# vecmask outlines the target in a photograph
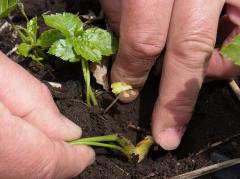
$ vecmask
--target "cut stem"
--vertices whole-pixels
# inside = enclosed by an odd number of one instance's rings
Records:
[[[148,136],[146,137],[140,142],[135,146],[133,145],[131,141],[126,138],[122,136],[117,134],[112,134],[114,135],[99,136],[95,137],[91,137],[79,139],[72,141],[68,142],[71,144],[76,145],[85,145],[101,147],[108,148],[115,150],[117,150],[121,152],[130,160],[135,156],[139,157],[138,158],[138,162],[140,162],[144,159],[148,152],[150,148],[153,144],[153,140],[151,136]]]

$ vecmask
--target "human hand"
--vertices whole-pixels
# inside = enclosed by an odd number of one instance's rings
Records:
[[[41,83],[22,68],[13,62],[0,52],[0,159],[0,174],[1,178],[14,179],[22,179],[24,178],[33,179],[37,178],[42,179],[51,179],[49,178],[60,179],[70,178],[77,175],[84,169],[94,161],[94,151],[90,148],[86,146],[73,146],[64,142],[81,137],[81,129],[76,125],[62,115],[57,108],[53,101],[50,93],[46,86]]]
[[[222,0],[214,1],[192,0],[183,1],[181,0],[153,0],[149,1],[143,0],[100,0],[111,27],[120,37],[120,44],[117,56],[112,68],[111,75],[112,81],[123,81],[133,85],[138,90],[142,88],[155,61],[165,46],[166,50],[163,66],[158,98],[156,102],[152,117],[152,130],[155,141],[165,149],[170,150],[177,148],[186,129],[186,126],[190,119],[196,102],[199,91],[206,76],[222,78],[228,78],[235,75],[240,74],[240,69],[235,67],[230,61],[225,61],[220,54],[218,49],[214,49],[219,22],[219,32],[224,34],[226,38],[224,43],[228,42],[233,37],[240,32],[240,0]],[[226,2],[226,7],[227,15],[220,18],[221,11]]]

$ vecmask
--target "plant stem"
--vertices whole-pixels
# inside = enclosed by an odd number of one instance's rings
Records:
[[[29,21],[29,20],[26,14],[23,3],[18,3],[18,6],[21,13],[26,20],[28,23]]]
[[[115,142],[119,139],[119,135],[115,135],[117,134],[113,135],[108,135],[104,136],[90,137],[74,140],[69,142],[70,144],[77,145],[86,145],[102,147],[107,148],[118,150],[125,154],[128,158],[128,152],[122,147],[115,144],[111,144],[105,143],[103,142]]]
[[[88,87],[89,91],[88,90],[88,95],[89,95],[92,102],[94,106],[98,106],[98,104],[95,94],[92,90],[90,80],[91,79],[90,74],[89,64],[88,61],[85,61],[86,65],[87,75],[89,80],[88,81],[88,85],[87,83]]]
[[[91,106],[91,100],[93,104],[93,105],[98,106],[98,105],[95,94],[93,93],[90,82],[90,74],[89,65],[87,61],[83,59],[81,59],[81,61],[83,73],[84,78],[86,86],[86,95],[87,105],[90,106]]]
[[[118,95],[117,96],[111,103],[104,111],[104,114],[107,113],[118,100],[120,96],[120,94]]]
[[[107,148],[121,151],[121,152],[127,156],[128,156],[126,151],[121,147],[113,144],[109,144],[98,142],[82,141],[78,141],[76,142],[72,142],[69,144],[78,145],[83,145],[94,146]]]
[[[82,141],[97,142],[114,142],[118,140],[119,136],[117,135],[108,135],[104,136],[90,137],[78,139],[70,142],[71,143],[77,142],[79,141],[84,142]]]

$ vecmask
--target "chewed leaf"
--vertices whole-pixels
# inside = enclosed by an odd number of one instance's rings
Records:
[[[74,62],[78,61],[75,54],[73,50],[72,44],[71,44],[70,40],[66,39],[61,39],[57,41],[51,46],[51,47],[48,52],[49,54],[54,55],[66,61],[73,62]]]
[[[117,41],[110,33],[105,30],[98,28],[89,28],[91,29],[87,29],[83,34],[83,38],[87,39],[87,41],[88,41],[95,45],[101,52],[103,56],[108,56],[113,54],[116,53],[118,45],[117,46]]]
[[[88,60],[96,63],[100,63],[102,59],[101,51],[93,44],[85,39],[86,38],[78,38],[73,41],[73,46],[77,54],[78,55],[82,56],[85,60]]]
[[[15,9],[18,3],[18,0],[0,0],[0,18],[3,18],[9,15],[9,13]]]
[[[44,15],[43,17],[46,24],[50,27],[60,31],[67,37],[75,36],[79,34],[83,31],[83,24],[79,17],[76,15],[69,13],[63,12],[65,13],[60,14],[58,13],[54,15]]]
[[[222,54],[224,58],[231,60],[234,63],[238,65],[240,65],[240,35],[237,35],[233,40],[233,41],[225,46],[221,49],[221,54]]]
[[[41,47],[42,49],[46,49],[50,47],[53,43],[59,40],[64,38],[64,37],[60,31],[53,29],[49,29],[51,30],[48,30],[42,33],[38,40],[37,41],[37,45]]]
[[[120,94],[120,93],[128,90],[132,90],[134,88],[132,86],[124,82],[116,82],[111,84],[112,92],[116,95]]]
[[[17,52],[18,54],[23,56],[24,57],[29,57],[29,53],[32,49],[32,46],[26,43],[21,43],[18,47]]]

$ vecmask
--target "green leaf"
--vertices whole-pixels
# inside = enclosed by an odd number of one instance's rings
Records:
[[[73,41],[73,45],[74,49],[77,54],[77,55],[81,55],[85,60],[88,60],[96,63],[100,63],[102,59],[101,51],[92,43],[83,38],[78,38]]]
[[[120,93],[128,90],[132,90],[134,88],[132,86],[124,82],[116,82],[111,84],[112,92],[116,95],[120,94]]]
[[[61,39],[59,40],[54,43],[53,44],[50,48],[48,52],[49,54],[54,55],[66,61],[72,62],[76,62],[79,61],[76,57],[75,53],[74,53],[72,45],[70,40],[68,39]]]
[[[30,53],[33,48],[32,46],[26,43],[22,43],[18,46],[17,53],[17,54],[22,55],[20,56],[31,58],[36,61],[40,61],[44,59],[41,57],[37,57],[33,54]]]
[[[29,53],[32,49],[32,46],[26,43],[21,43],[18,47],[17,52],[18,54],[24,56],[25,57],[29,57]]]
[[[101,52],[103,56],[108,56],[113,54],[116,53],[118,47],[117,42],[117,41],[110,33],[105,30],[98,28],[89,28],[83,33],[82,37],[86,39],[97,47]]]
[[[60,31],[67,37],[75,36],[80,34],[83,30],[83,24],[79,17],[76,15],[69,13],[63,12],[65,13],[61,14],[58,13],[54,15],[44,15],[43,17],[46,24],[50,27],[56,29]]]
[[[32,18],[28,23],[27,21],[27,26],[25,30],[26,33],[28,37],[30,42],[35,43],[37,38],[37,29],[38,31],[37,17]]]
[[[53,29],[49,29],[51,30],[48,30],[42,33],[37,41],[37,46],[39,46],[43,49],[47,49],[47,48],[51,47],[52,44],[57,41],[64,38],[64,37],[60,31]]]
[[[3,18],[9,15],[9,13],[15,9],[19,1],[17,0],[0,0],[0,18]]]
[[[234,64],[240,65],[240,35],[237,35],[233,40],[232,42],[224,46],[221,50],[221,54],[222,54],[224,58],[231,60]]]

